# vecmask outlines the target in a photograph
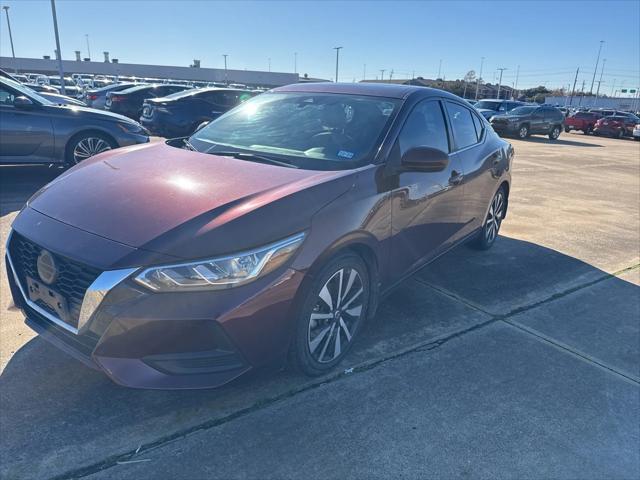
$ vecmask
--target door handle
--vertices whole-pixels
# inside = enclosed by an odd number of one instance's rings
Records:
[[[462,182],[463,178],[462,174],[454,170],[454,172],[453,170],[449,179],[449,184],[452,185],[458,185]]]

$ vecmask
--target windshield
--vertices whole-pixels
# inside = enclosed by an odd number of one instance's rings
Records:
[[[351,168],[370,159],[374,149],[379,143],[383,133],[400,104],[400,100],[377,97],[316,93],[285,93],[276,92],[259,95],[235,108],[193,135],[189,140],[196,150],[211,153],[240,149],[244,152],[281,156],[297,166],[314,169],[330,169]]]
[[[13,80],[5,77],[2,81],[14,89],[18,91],[23,95],[44,105],[53,105],[53,103],[41,96],[33,90]]]
[[[475,102],[474,107],[478,109],[485,109],[497,111],[502,102],[490,101],[480,101],[476,103]]]
[[[534,106],[522,106],[524,107],[519,107],[515,108],[509,112],[509,115],[527,115],[534,112],[534,111],[538,108]]]

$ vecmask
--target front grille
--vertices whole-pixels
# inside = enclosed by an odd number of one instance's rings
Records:
[[[86,290],[100,274],[99,270],[50,252],[54,258],[59,273],[54,283],[49,285],[51,289],[63,296],[67,302],[70,319],[60,319],[77,329],[81,306]],[[39,246],[14,231],[9,244],[9,252],[17,276],[25,293],[28,295],[27,276],[37,280],[41,280],[38,274],[37,265],[37,258],[43,249]],[[57,316],[56,311],[47,306],[45,302],[37,301],[38,305],[52,315]]]

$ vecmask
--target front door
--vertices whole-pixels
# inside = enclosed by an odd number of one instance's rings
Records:
[[[452,240],[460,229],[460,208],[462,200],[462,191],[461,182],[463,177],[462,164],[458,157],[452,156],[447,167],[442,172],[410,172],[397,169],[394,174],[393,182],[396,186],[392,192],[392,235],[390,264],[393,278],[397,278],[428,260],[451,244]],[[443,106],[439,100],[424,100],[415,106],[405,123],[398,137],[396,147],[399,157],[411,148],[426,146],[450,152],[449,137],[443,110]]]

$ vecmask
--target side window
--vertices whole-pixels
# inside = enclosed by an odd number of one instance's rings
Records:
[[[472,117],[476,131],[478,142],[481,139],[483,134],[484,128],[482,121],[477,117],[479,116],[472,113]]]
[[[448,153],[449,149],[447,130],[442,110],[438,101],[434,100],[426,100],[416,106],[407,119],[398,138],[401,154],[412,148],[424,146],[438,149]]]
[[[478,142],[478,139],[472,116],[473,115],[470,110],[456,103],[446,102],[447,111],[449,116],[456,145],[458,149],[470,146]]]
[[[5,89],[0,87],[0,106],[13,106],[14,98],[15,98],[14,94]]]

